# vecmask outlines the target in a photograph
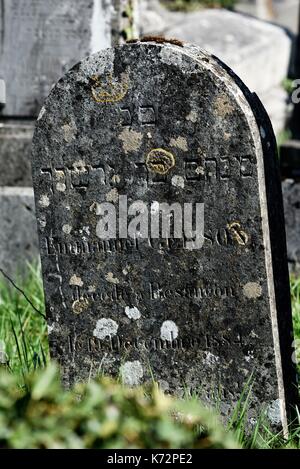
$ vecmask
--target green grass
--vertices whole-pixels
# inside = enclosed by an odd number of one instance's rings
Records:
[[[293,317],[293,321],[295,340],[299,340],[300,341],[300,278],[291,277],[291,295],[292,303]],[[300,360],[298,360],[298,364],[300,364],[299,362]],[[299,350],[300,348],[300,343],[299,344]]]
[[[193,11],[204,8],[225,8],[232,9],[237,2],[237,0],[162,0],[161,3],[168,9],[172,11],[182,11],[186,12]]]
[[[52,384],[54,378],[53,371],[46,370],[41,375],[37,373],[37,378],[32,378],[32,373],[40,368],[44,368],[49,359],[46,322],[42,316],[45,312],[40,267],[29,265],[25,280],[20,279],[13,279],[31,301],[34,307],[30,305],[24,295],[1,277],[0,282],[0,361],[3,369],[7,368],[11,382],[7,382],[10,389],[16,387],[17,391],[9,391],[12,406],[19,406],[19,399],[29,401],[31,411],[35,401],[33,389],[37,382],[51,381],[52,385],[62,397],[57,400],[52,394],[43,398],[55,401],[55,405],[61,406],[64,399],[68,402],[73,399],[72,393],[64,393],[56,382]],[[246,430],[247,414],[251,398],[251,382],[250,380],[233,412],[231,419],[227,426],[228,441],[231,446],[240,446],[244,448],[299,448],[300,423],[293,429],[288,440],[284,440],[282,435],[275,435],[268,428],[263,414],[250,435]],[[300,278],[292,277],[291,282],[291,292],[295,338],[300,341]],[[187,392],[181,405],[194,406],[200,411],[197,405],[198,399],[196,395],[191,395]],[[0,428],[1,426],[1,400],[5,392],[5,383],[0,377]],[[85,443],[79,440],[76,432],[71,436],[79,446],[83,444],[90,448],[93,443]],[[36,447],[44,447],[38,440],[26,443],[24,438],[23,444],[32,445]],[[14,427],[14,413],[12,409],[8,414],[9,424]],[[80,415],[85,425],[91,425],[87,417]],[[153,395],[144,389],[144,393],[151,402]],[[212,417],[214,432],[217,432],[215,417]],[[61,446],[69,447],[69,442],[60,441]],[[66,409],[66,424],[71,418]],[[219,423],[220,431],[224,439],[224,429]],[[171,427],[173,423],[168,422],[159,424]],[[192,446],[197,441],[192,440],[185,436]],[[98,383],[100,391],[106,384]],[[38,409],[43,407],[41,403],[36,403]],[[25,425],[34,425],[33,420]],[[218,409],[217,397],[215,409]],[[55,443],[51,440],[50,446]],[[134,399],[139,399],[136,394]],[[153,445],[157,443],[153,439]],[[120,444],[126,444],[123,440]],[[300,349],[298,345],[298,355]]]
[[[1,362],[7,361],[7,366],[9,370],[20,377],[20,385],[26,384],[26,376],[32,371],[46,364],[48,357],[47,327],[46,322],[42,316],[37,313],[24,296],[11,285],[0,273],[0,318],[0,350],[2,353],[2,358]],[[28,274],[23,278],[19,277],[14,281],[26,295],[37,309],[43,314],[45,314],[45,310],[43,290],[39,265],[32,265],[28,264]]]

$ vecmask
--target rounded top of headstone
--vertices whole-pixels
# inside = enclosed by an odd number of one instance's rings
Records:
[[[89,146],[96,137],[98,144],[109,145],[109,132],[113,130],[116,139],[119,128],[121,147],[125,153],[131,152],[149,142],[149,131],[154,119],[156,129],[160,129],[160,137],[155,146],[162,145],[170,147],[170,139],[178,145],[189,135],[199,134],[200,143],[208,141],[212,144],[232,145],[239,141],[253,139],[255,147],[261,143],[251,104],[251,94],[228,67],[216,58],[202,51],[199,47],[173,40],[164,43],[153,38],[153,42],[143,42],[129,43],[122,46],[101,51],[80,62],[58,81],[47,98],[38,118],[36,129],[36,135],[42,133],[58,150],[57,158],[63,147],[71,147],[80,144],[79,140],[89,138]],[[125,139],[126,129],[131,131],[131,137],[126,144]],[[143,131],[143,136],[132,133],[138,129]],[[41,140],[35,136],[33,149]],[[38,149],[38,159],[43,157]],[[53,132],[53,127],[57,127],[57,132]]]

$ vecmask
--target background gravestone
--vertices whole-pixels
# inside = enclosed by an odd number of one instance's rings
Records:
[[[59,77],[80,59],[106,47],[116,44],[133,34],[135,29],[133,7],[133,0],[21,0],[1,0],[0,5],[0,189],[0,199],[1,213],[5,221],[2,225],[2,231],[0,237],[0,260],[2,265],[10,275],[14,276],[17,269],[25,267],[25,260],[38,258],[38,244],[33,212],[26,209],[30,206],[33,210],[34,205],[30,161],[31,145],[34,123],[44,100]],[[18,223],[18,231],[10,229]]]
[[[286,425],[287,406],[293,402],[292,330],[282,205],[274,139],[268,118],[258,101],[222,63],[193,46],[149,43],[135,43],[94,55],[77,65],[56,84],[41,111],[35,130],[33,150],[33,174],[51,352],[61,365],[66,385],[102,372],[121,376],[126,384],[138,384],[155,378],[165,390],[181,394],[187,388],[195,391],[204,399],[211,401],[221,393],[221,412],[228,417],[252,374],[254,381],[250,417],[253,423],[264,407],[273,426]],[[117,204],[119,195],[127,195],[129,204],[138,199],[146,203],[204,203],[204,244],[200,250],[185,250],[185,239],[112,239],[104,241],[98,238],[99,204],[106,201]],[[163,168],[154,161],[158,152]]]

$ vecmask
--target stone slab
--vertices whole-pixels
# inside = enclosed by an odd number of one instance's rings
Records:
[[[0,267],[14,279],[17,272],[23,272],[27,261],[36,261],[39,257],[38,240],[35,213],[33,190],[29,188],[0,187],[0,216],[1,220],[0,241]]]
[[[0,186],[32,187],[31,168],[31,144],[34,126],[34,121],[23,121],[14,121],[0,122]]]
[[[153,43],[130,44],[97,54],[78,64],[58,82],[46,101],[38,119],[33,142],[33,174],[51,352],[61,365],[65,385],[101,372],[121,376],[126,384],[138,384],[156,379],[168,392],[182,394],[187,388],[212,404],[218,393],[223,415],[229,417],[252,374],[254,380],[248,421],[254,423],[264,408],[272,426],[286,429],[287,417],[294,399],[294,367],[292,361],[292,327],[281,191],[274,138],[269,120],[259,101],[227,67],[195,46]],[[163,203],[177,204],[176,213],[167,215],[167,222],[184,222],[176,236],[155,231],[155,224]],[[194,233],[189,232],[188,218],[181,219],[184,204],[194,208]],[[116,210],[118,230],[114,233],[114,214]],[[124,196],[128,203],[129,215],[123,204]]]
[[[290,271],[295,274],[300,274],[300,183],[292,179],[288,179],[282,182],[285,214],[285,218],[287,238],[287,252]]]
[[[58,78],[81,58],[111,45],[112,41],[112,21],[116,11],[113,1],[91,0],[49,0],[45,1],[35,0],[2,0],[0,8],[0,66],[1,74],[6,83],[7,99],[3,114],[7,116],[36,116],[40,110],[41,104]]]

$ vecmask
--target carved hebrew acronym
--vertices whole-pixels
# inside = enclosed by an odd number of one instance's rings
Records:
[[[225,65],[194,46],[137,42],[98,53],[77,64],[53,88],[40,113],[36,126],[33,145],[33,175],[51,355],[61,366],[63,380],[66,385],[103,373],[122,377],[124,383],[132,385],[150,382],[153,378],[168,392],[181,395],[188,389],[212,404],[219,395],[224,418],[229,416],[247,383],[253,384],[248,422],[253,424],[263,409],[272,426],[286,428],[290,408],[294,401],[292,354],[292,331],[283,216],[273,133],[267,116],[259,101]]]

